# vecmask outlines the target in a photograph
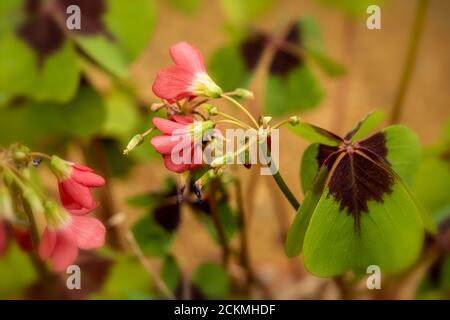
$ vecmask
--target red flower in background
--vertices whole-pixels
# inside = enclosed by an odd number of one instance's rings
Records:
[[[153,118],[153,124],[160,130],[162,134],[151,139],[151,143],[158,153],[162,154],[164,159],[164,163],[167,169],[174,172],[179,173],[189,170],[193,170],[202,166],[202,148],[201,137],[195,137],[195,126],[198,126],[198,132],[201,133],[213,127],[212,121],[194,122],[194,118],[187,116],[174,115],[171,120],[157,117]],[[184,154],[189,151],[189,156]]]
[[[8,245],[8,241],[6,224],[4,221],[0,221],[0,256],[2,256],[6,253]]]
[[[61,201],[64,207],[71,213],[77,215],[84,215],[95,209],[97,203],[93,197],[90,189],[103,186],[105,184],[105,180],[99,175],[95,174],[94,170],[88,167],[68,162],[54,155],[50,163],[50,167],[58,179],[58,185]]]
[[[67,267],[74,263],[78,256],[79,249],[88,250],[98,248],[104,245],[106,231],[104,225],[98,220],[92,217],[72,215],[61,210],[49,202],[45,203],[47,221],[48,223],[39,245],[39,254],[42,260],[50,259],[54,271],[59,272],[66,270]]]
[[[199,50],[195,48],[186,42],[181,42],[174,45],[170,48],[170,55],[176,66],[174,66],[160,70],[153,84],[152,89],[156,96],[162,99],[168,100],[170,104],[185,98],[190,98],[198,96],[218,97],[222,94],[222,90],[210,77],[206,71],[204,60]]]

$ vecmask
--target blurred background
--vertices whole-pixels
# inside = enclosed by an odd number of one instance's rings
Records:
[[[431,298],[448,299],[450,295],[449,221],[450,217],[450,90],[450,19],[450,2],[441,0],[281,0],[136,0],[132,1],[110,0],[3,0],[0,4],[0,147],[19,142],[37,150],[90,165],[107,178],[107,186],[96,194],[102,203],[96,214],[108,225],[108,246],[94,253],[82,253],[78,262],[82,271],[82,290],[66,290],[64,273],[43,278],[18,241],[11,241],[9,249],[0,259],[0,299],[38,298],[149,299],[167,297],[158,290],[160,280],[177,297],[192,298],[349,299],[400,299]],[[350,273],[331,279],[316,278],[305,271],[300,258],[288,259],[284,253],[285,234],[295,214],[270,177],[259,176],[258,169],[234,168],[233,173],[240,177],[240,188],[247,217],[245,235],[246,254],[242,255],[243,235],[235,187],[224,190],[220,211],[232,257],[225,267],[209,208],[188,204],[165,204],[164,199],[172,195],[176,176],[168,172],[148,141],[125,158],[121,152],[134,134],[145,131],[151,124],[150,104],[157,101],[150,88],[158,70],[171,64],[168,48],[179,41],[188,41],[203,52],[211,77],[226,90],[247,86],[257,97],[246,104],[255,116],[266,115],[282,118],[293,114],[342,135],[370,111],[383,110],[387,116],[384,124],[401,123],[415,130],[423,145],[423,159],[412,186],[417,196],[440,225],[439,240],[427,241],[420,260],[403,274],[383,276],[382,290],[368,291],[364,279],[355,279]],[[290,188],[302,200],[299,173],[301,156],[308,144],[284,128],[281,133],[280,169]],[[81,7],[81,30],[62,31],[61,20],[70,3]],[[366,9],[372,3],[381,7],[381,30],[368,30]],[[43,167],[36,170],[43,188],[57,198],[54,177]],[[131,229],[146,258],[137,259],[126,238]],[[274,45],[278,41],[285,41],[298,48],[298,52],[283,52]],[[224,104],[223,108],[232,114],[236,111]]]

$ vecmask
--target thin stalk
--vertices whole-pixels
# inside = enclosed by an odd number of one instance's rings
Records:
[[[34,157],[38,157],[43,158],[50,160],[51,160],[51,156],[48,155],[44,153],[40,152],[30,152],[30,155]]]
[[[222,112],[217,111],[216,114],[230,120],[237,122],[237,123],[242,124],[240,125],[249,129],[255,130],[255,129],[251,127],[251,126],[232,116]]]
[[[417,50],[420,39],[423,32],[423,28],[429,0],[418,0],[412,28],[410,34],[410,40],[406,58],[401,78],[394,101],[393,109],[390,120],[391,124],[397,123],[400,119],[402,114],[404,104],[404,100],[412,77],[412,73],[415,65],[417,54]]]
[[[273,175],[273,177],[278,186],[291,205],[296,211],[300,208],[300,204],[289,188],[286,184],[279,171]]]
[[[241,244],[240,261],[243,267],[246,271],[246,276],[247,286],[253,282],[254,278],[253,271],[251,266],[250,257],[248,233],[248,217],[244,209],[241,184],[240,180],[238,178],[234,181],[236,192],[237,210],[240,221],[241,236],[240,238]]]
[[[222,255],[224,266],[228,266],[230,250],[226,236],[220,217],[217,202],[216,196],[217,188],[217,182],[214,178],[210,184],[209,191],[209,195],[208,199],[210,208],[211,209],[212,219],[217,232],[222,249]]]
[[[254,130],[256,130],[252,128],[247,126],[242,125],[240,122],[237,122],[233,120],[229,119],[222,119],[215,122],[219,124],[222,123],[227,123],[235,125],[242,128],[246,128],[246,129],[248,128]]]
[[[222,94],[221,97],[224,98],[229,101],[234,105],[237,107],[246,114],[253,123],[257,129],[259,127],[258,123],[255,118],[251,115],[249,111],[237,101],[234,99],[224,94]]]
[[[167,298],[171,300],[175,300],[176,299],[174,295],[165,283],[153,269],[151,265],[143,253],[141,249],[135,239],[131,231],[126,232],[126,238],[129,246],[134,255],[136,256],[141,264],[144,268],[150,275],[155,281],[155,283],[159,291]]]

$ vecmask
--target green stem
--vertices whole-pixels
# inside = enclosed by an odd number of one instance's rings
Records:
[[[395,98],[390,121],[391,124],[397,123],[400,119],[402,112],[403,104],[411,79],[412,74],[416,59],[418,44],[422,34],[425,17],[428,5],[428,0],[418,0],[417,6],[412,29],[411,29],[409,46],[404,67],[403,70],[400,83]]]
[[[291,205],[296,211],[300,208],[300,204],[289,188],[286,184],[279,171],[277,173],[273,175],[273,177],[278,186]]]
[[[220,218],[219,211],[217,203],[216,195],[217,191],[217,182],[214,178],[210,184],[209,191],[209,195],[208,199],[212,217],[213,222],[217,232],[220,243],[222,247],[222,255],[224,266],[227,267],[229,260],[230,250],[224,229]]]
[[[259,127],[258,123],[255,118],[251,115],[249,111],[237,101],[234,99],[224,94],[222,94],[221,97],[224,98],[229,101],[234,105],[237,107],[247,115],[251,121],[255,124],[255,128],[257,128]]]

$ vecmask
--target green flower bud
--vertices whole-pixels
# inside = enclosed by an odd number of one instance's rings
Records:
[[[143,143],[144,139],[143,135],[141,134],[137,134],[130,140],[123,152],[124,155],[128,155],[130,151],[131,151]]]

